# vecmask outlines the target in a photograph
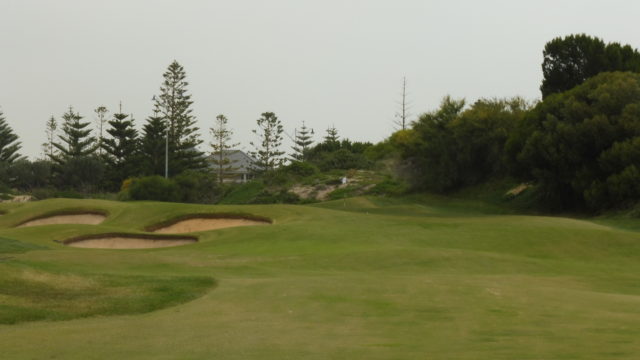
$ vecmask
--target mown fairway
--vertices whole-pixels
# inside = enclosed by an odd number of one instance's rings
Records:
[[[525,359],[637,359],[640,355],[640,234],[580,220],[561,218],[497,215],[489,208],[435,199],[421,205],[381,199],[358,198],[310,206],[207,206],[159,203],[126,203],[84,200],[51,200],[18,205],[4,205],[9,212],[0,217],[0,356],[5,359]],[[207,212],[242,212],[274,218],[275,225],[226,229],[197,233],[200,243],[174,248],[131,250],[103,250],[70,248],[54,242],[82,234],[116,232],[141,232],[144,227],[180,215]],[[52,210],[73,209],[107,210],[109,218],[101,225],[51,225],[27,228],[10,228],[26,219]]]

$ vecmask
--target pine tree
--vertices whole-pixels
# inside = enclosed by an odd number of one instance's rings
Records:
[[[137,158],[138,133],[134,126],[134,119],[121,111],[113,115],[113,119],[108,121],[109,127],[106,131],[111,137],[103,139],[102,147],[104,151],[103,157],[106,165],[107,175],[108,180],[112,189],[118,189],[122,181],[128,177],[138,175],[137,168]]]
[[[338,131],[335,127],[334,125],[326,130],[327,134],[324,138],[326,144],[327,143],[338,143],[339,141]]]
[[[269,172],[274,170],[283,164],[284,160],[282,156],[285,152],[279,150],[283,139],[282,134],[284,130],[281,123],[273,112],[266,112],[261,114],[261,118],[257,120],[258,129],[251,131],[260,138],[260,143],[256,144],[253,142],[249,143],[256,149],[249,154],[256,160],[253,166],[254,171],[261,172]]]
[[[6,121],[3,115],[2,111],[0,111],[0,162],[12,163],[22,156],[17,152],[21,147],[21,142],[18,141],[18,136],[14,133],[12,129]]]
[[[294,136],[294,147],[293,145],[294,154],[292,155],[292,159],[298,161],[303,161],[307,160],[307,152],[310,146],[313,142],[311,135],[313,135],[313,130],[306,127],[304,120],[302,126],[300,130],[296,130]]]
[[[106,114],[108,113],[108,109],[104,106],[99,106],[93,111],[97,114],[96,123],[98,131],[98,138],[97,136],[98,144],[97,143],[99,155],[101,156],[103,150],[102,143],[104,138],[103,134],[103,130],[104,126],[107,121]]]
[[[228,120],[223,114],[216,116],[214,127],[210,128],[214,141],[210,144],[212,148],[212,161],[217,169],[219,183],[222,183],[225,178],[227,173],[233,170],[233,161],[229,158],[230,150],[240,144],[238,143],[232,143],[231,139],[233,132],[228,126]]]
[[[198,129],[195,118],[191,113],[191,106],[193,102],[186,89],[188,83],[184,69],[178,62],[174,61],[169,66],[167,70],[163,75],[164,80],[158,97],[154,97],[155,103],[155,108],[166,122],[169,129],[169,161],[170,173],[176,175],[187,169],[199,170],[206,168],[206,161],[202,152],[198,151],[197,146],[204,142],[199,138]]]
[[[334,126],[330,127],[326,130],[327,135],[324,138],[323,147],[326,151],[330,152],[339,150],[340,148],[340,143],[338,134],[338,130]]]
[[[62,130],[63,134],[57,136],[61,142],[54,142],[53,145],[59,151],[55,154],[51,154],[51,159],[57,163],[62,164],[66,163],[69,159],[83,157],[93,155],[96,149],[95,138],[91,136],[91,129],[87,127],[91,124],[88,122],[80,122],[84,118],[78,113],[73,111],[71,106],[68,111],[62,117],[63,121],[62,126]]]
[[[42,144],[43,152],[46,158],[53,158],[55,154],[56,150],[54,143],[56,135],[57,126],[57,122],[54,116],[52,116],[47,120],[45,130],[47,141]]]
[[[140,144],[140,158],[143,164],[143,170],[146,175],[165,175],[165,159],[167,128],[165,120],[156,111],[153,116],[147,117],[147,123],[143,126]]]

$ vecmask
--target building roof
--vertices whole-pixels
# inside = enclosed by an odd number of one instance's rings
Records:
[[[233,168],[230,171],[226,171],[230,174],[240,174],[247,173],[251,172],[252,164],[256,161],[247,154],[241,150],[229,150],[224,152],[224,158],[231,160],[229,165]],[[210,155],[208,159],[213,159],[215,155]],[[210,161],[211,165],[213,168],[213,165]]]

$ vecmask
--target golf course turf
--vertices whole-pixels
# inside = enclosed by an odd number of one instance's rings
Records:
[[[640,233],[597,222],[566,218],[502,214],[500,209],[477,203],[434,198],[404,200],[360,197],[307,206],[279,205],[212,206],[168,203],[57,199],[0,206],[7,213],[0,218],[0,357],[8,359],[413,359],[634,359],[640,356]],[[199,241],[183,246],[133,250],[72,248],[64,245],[65,241],[108,234],[147,237],[155,230],[180,219],[215,217],[226,213],[227,218],[269,220],[272,225],[231,227],[187,234]],[[62,213],[70,209],[88,209],[109,215],[99,224],[55,224],[25,227],[15,226],[44,214]]]

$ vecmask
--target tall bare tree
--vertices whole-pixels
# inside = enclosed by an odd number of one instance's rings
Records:
[[[108,109],[103,105],[97,107],[94,111],[96,114],[96,123],[98,131],[98,135],[97,140],[98,140],[97,149],[100,156],[101,156],[103,152],[102,145],[104,137],[103,136],[103,128],[107,120],[106,114],[108,113]],[[120,105],[120,111],[122,106]]]
[[[401,99],[398,103],[399,109],[395,116],[396,117],[395,124],[402,130],[406,130],[408,123],[408,119],[411,115],[409,112],[410,105],[407,99],[407,82],[406,77],[403,77],[403,82],[402,86]]]
[[[44,155],[49,158],[53,158],[55,154],[56,148],[54,144],[57,133],[56,134],[57,128],[57,122],[54,116],[51,116],[47,121],[45,127],[45,132],[47,140],[46,142],[42,144]]]

